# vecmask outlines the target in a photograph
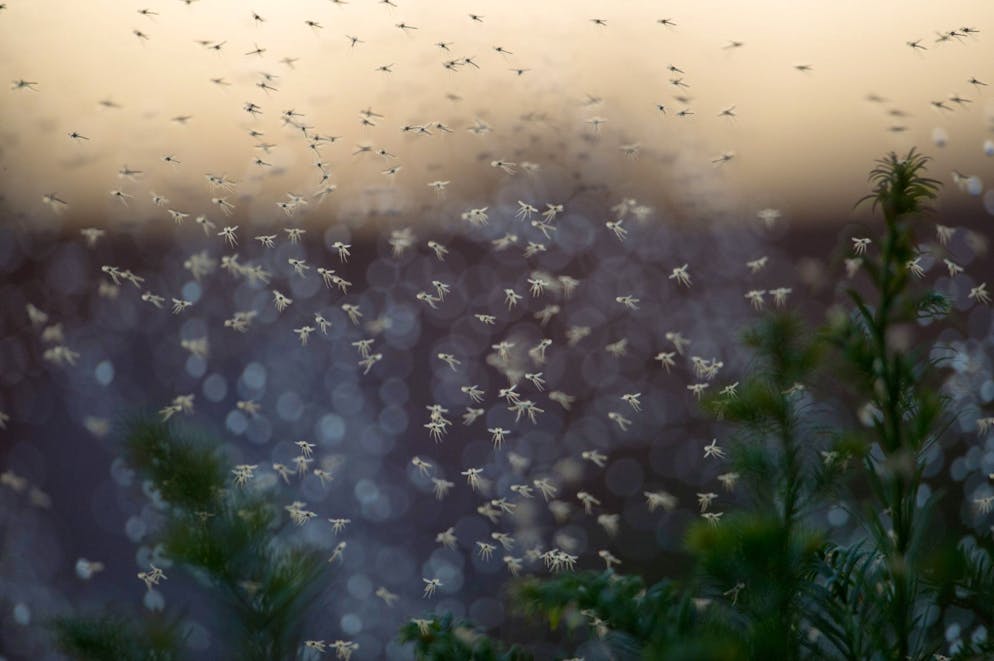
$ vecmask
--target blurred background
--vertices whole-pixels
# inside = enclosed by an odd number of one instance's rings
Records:
[[[694,217],[705,200],[707,212],[740,214],[743,205],[784,208],[796,216],[836,217],[849,211],[851,192],[862,187],[866,163],[889,150],[939,143],[937,170],[948,184],[955,169],[965,177],[983,174],[994,115],[993,47],[983,31],[994,10],[983,0],[808,3],[768,0],[743,6],[738,3],[553,1],[543,2],[306,1],[286,3],[221,0],[69,3],[43,0],[9,3],[0,13],[0,68],[14,88],[2,98],[2,192],[10,208],[38,223],[46,216],[43,195],[56,193],[73,222],[169,222],[166,209],[153,207],[150,192],[166,197],[179,212],[215,214],[204,173],[236,179],[234,225],[265,224],[287,192],[308,196],[322,187],[320,161],[338,190],[321,204],[297,209],[299,219],[324,224],[335,214],[362,213],[376,206],[370,191],[389,188],[378,203],[413,211],[428,203],[437,222],[455,221],[435,205],[429,182],[446,179],[448,195],[467,203],[488,198],[511,178],[490,161],[535,162],[546,175],[613,187],[619,194],[663,193],[681,217]],[[111,189],[135,196],[125,207]],[[404,132],[437,121],[448,127]],[[309,149],[314,136],[336,138]],[[143,172],[132,177],[118,176],[123,169]],[[393,176],[380,172],[399,165]]]
[[[735,506],[715,478],[725,470],[702,451],[724,429],[698,409],[688,385],[701,382],[692,358],[723,363],[711,389],[731,384],[750,367],[738,337],[760,313],[745,295],[788,287],[787,306],[819,323],[852,277],[850,237],[877,235],[868,207],[855,208],[875,158],[916,146],[934,158],[928,172],[945,184],[934,221],[952,229],[947,244],[931,229],[921,231],[926,277],[955,302],[956,324],[922,331],[956,352],[946,387],[963,414],[959,428],[930,456],[929,477],[952,494],[949,513],[988,528],[970,504],[990,491],[994,443],[976,434],[975,419],[992,414],[991,309],[967,297],[971,288],[994,277],[988,250],[994,194],[986,190],[994,161],[994,52],[988,35],[994,11],[986,2],[755,3],[551,2],[231,2],[220,0],[74,3],[12,0],[0,10],[0,68],[12,84],[0,97],[0,631],[0,653],[9,660],[54,658],[44,624],[51,615],[110,604],[128,609],[190,608],[185,623],[192,658],[216,657],[218,622],[201,589],[148,543],[162,512],[119,457],[115,428],[131,412],[158,410],[191,393],[196,405],[180,422],[217,436],[231,464],[258,464],[260,485],[278,481],[272,463],[292,464],[296,440],[309,440],[332,482],[308,474],[279,489],[285,501],[302,500],[320,517],[286,537],[328,549],[348,540],[311,628],[315,639],[354,639],[361,659],[411,657],[393,641],[399,624],[430,611],[468,616],[506,638],[533,641],[548,656],[566,649],[508,611],[503,548],[486,562],[475,545],[498,530],[515,536],[514,556],[556,546],[578,555],[583,569],[602,565],[596,551],[609,548],[627,570],[655,579],[681,571],[681,531],[699,514],[696,493],[718,491],[717,510]],[[516,498],[517,511],[491,522],[477,507],[543,477],[560,487],[552,503]],[[516,417],[496,395],[512,379],[543,411],[534,424]],[[410,461],[417,455],[455,485],[442,501]],[[439,444],[423,428],[434,403],[455,423]],[[151,593],[134,576],[153,561],[170,579]],[[671,492],[679,507],[648,512],[645,491]],[[460,472],[480,466],[490,486],[474,494]],[[315,323],[315,313],[332,324],[302,345],[295,330]],[[354,343],[366,339],[382,357],[367,371]],[[849,515],[838,507],[818,523],[846,531]],[[423,576],[444,581],[435,600],[422,600]],[[454,551],[436,544],[436,535],[451,526],[460,542]],[[104,265],[142,277],[140,287],[108,276]],[[327,287],[316,268],[334,269],[348,284]],[[507,365],[492,356],[499,341],[515,345]],[[495,450],[487,428],[509,428],[502,450]],[[601,501],[589,515],[575,496],[581,490]],[[418,294],[438,295],[435,280],[450,287],[443,300],[428,304]],[[274,288],[294,300],[282,313],[273,305]],[[685,263],[693,284],[687,288],[670,276]],[[602,652],[590,642],[572,652],[594,660]],[[325,518],[353,520],[336,538]],[[399,596],[392,607],[374,595],[380,586]],[[231,327],[238,312],[250,314],[245,333]],[[484,402],[473,403],[461,388],[484,389]],[[480,419],[463,426],[462,413],[482,407]],[[528,352],[549,338],[544,363]],[[641,412],[619,397],[640,392]],[[606,456],[602,467],[581,456],[593,450]],[[362,317],[354,323],[341,305],[357,305]],[[521,377],[541,371],[544,390]],[[966,269],[953,278],[942,256]],[[455,370],[437,358],[440,352],[459,359]],[[535,279],[549,283],[539,295],[529,293]],[[656,356],[677,351],[669,370]],[[509,309],[508,287],[524,298]],[[171,298],[192,304],[174,315]],[[567,409],[550,391],[573,397]],[[237,406],[257,401],[257,416]],[[231,226],[236,246],[218,233]],[[95,574],[80,559],[104,564]]]

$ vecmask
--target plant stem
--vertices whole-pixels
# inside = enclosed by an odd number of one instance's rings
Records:
[[[878,286],[880,290],[881,298],[874,320],[873,334],[880,363],[880,376],[883,383],[882,401],[883,429],[882,448],[888,459],[896,460],[889,471],[890,487],[890,501],[888,505],[893,523],[894,535],[891,562],[891,572],[894,583],[894,598],[892,614],[897,646],[896,658],[905,659],[909,652],[911,591],[908,581],[907,553],[913,525],[913,507],[906,508],[905,500],[917,491],[914,476],[908,485],[902,468],[906,457],[901,456],[911,448],[904,448],[900,407],[901,385],[898,354],[892,356],[887,346],[887,334],[891,324],[891,310],[901,288],[894,286],[894,277],[897,266],[894,262],[902,229],[894,212],[887,209],[885,216],[887,233],[885,238]]]

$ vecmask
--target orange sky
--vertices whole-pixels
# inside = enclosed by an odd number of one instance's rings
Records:
[[[457,222],[460,209],[490,204],[500,188],[544,204],[578,173],[583,181],[651,202],[662,195],[675,210],[741,213],[772,205],[798,217],[816,210],[845,214],[865,189],[865,173],[883,152],[917,146],[937,157],[931,173],[950,185],[952,169],[994,182],[983,141],[994,138],[994,5],[985,0],[680,2],[559,0],[474,0],[470,2],[353,0],[338,6],[329,0],[270,1],[90,0],[9,0],[0,15],[0,69],[7,80],[37,82],[36,89],[7,89],[0,95],[0,188],[9,209],[41,225],[51,216],[41,197],[52,192],[70,205],[63,216],[89,224],[134,221],[171,224],[166,208],[221,218],[203,174],[225,174],[239,183],[227,197],[236,207],[233,219],[248,224],[285,220],[275,203],[293,192],[312,201],[295,214],[299,222],[326,222],[332,213],[361,213],[387,207],[410,211],[429,207],[442,222]],[[301,131],[281,125],[280,114],[292,108],[312,133],[339,138],[313,152]],[[489,164],[493,159],[536,163],[541,172],[507,174]],[[319,206],[312,196],[320,186],[319,157],[337,190]],[[442,122],[454,132],[403,133],[401,126]],[[936,43],[937,33],[973,27],[981,32]],[[384,149],[396,158],[352,154],[361,143]],[[443,61],[469,56],[479,65],[446,70]],[[373,127],[360,126],[360,110],[370,108],[381,116]],[[434,180],[450,181],[443,201],[427,187]],[[466,131],[478,119],[493,127],[483,136]],[[135,182],[117,176],[124,166],[144,172]],[[937,127],[949,135],[944,149],[932,144]],[[274,74],[271,92],[257,87],[263,73]],[[112,189],[133,195],[126,207],[109,194]],[[255,120],[242,108],[250,101],[265,113]],[[163,209],[152,206],[151,191],[170,199]],[[621,147],[638,143],[637,158],[627,157]],[[726,151],[735,155],[727,164],[711,164]],[[225,42],[218,52],[195,41]],[[392,179],[381,172],[395,164],[402,167]],[[937,110],[929,103],[941,99],[953,110]],[[906,42],[918,39],[928,50],[913,50]],[[884,104],[866,101],[869,92],[885,98]],[[892,124],[908,127],[901,134],[886,131]],[[971,101],[960,105],[948,100],[954,94]],[[970,86],[972,76],[992,87]],[[590,119],[606,119],[596,132]],[[255,145],[273,143],[269,155]],[[362,39],[353,49],[346,34]],[[71,130],[91,139],[73,141]],[[718,116],[732,105],[735,117]],[[966,196],[949,185],[948,196]],[[435,44],[452,41],[449,53]],[[180,165],[161,161],[169,153]],[[191,115],[184,125],[171,118]]]

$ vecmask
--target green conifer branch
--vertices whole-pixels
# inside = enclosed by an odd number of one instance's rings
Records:
[[[195,435],[148,416],[139,416],[126,423],[123,452],[128,463],[143,478],[150,481],[166,505],[165,522],[155,534],[171,561],[199,578],[215,601],[232,615],[223,632],[230,654],[249,661],[298,658],[302,644],[307,611],[323,587],[328,565],[315,549],[292,547],[278,537],[285,524],[271,494],[230,484],[223,457],[212,439]],[[143,636],[133,632],[145,630],[144,638],[151,640],[153,616],[113,621],[106,617],[68,617],[58,620],[55,629],[58,646],[82,659],[104,659],[99,649],[126,650]],[[106,624],[110,621],[125,623],[117,628]],[[179,645],[173,640],[173,655]]]

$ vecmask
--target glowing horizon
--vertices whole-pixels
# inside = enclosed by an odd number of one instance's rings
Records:
[[[169,208],[222,219],[204,175],[211,172],[235,179],[233,222],[267,224],[285,219],[275,204],[291,192],[312,201],[293,215],[295,222],[307,223],[394,209],[456,223],[461,209],[483,205],[508,186],[514,194],[602,184],[654,204],[666,199],[670,214],[734,214],[769,206],[802,216],[806,209],[846,212],[863,188],[867,165],[884,153],[917,145],[935,157],[934,174],[948,184],[953,170],[982,179],[991,162],[982,151],[994,125],[994,91],[968,79],[994,83],[994,50],[985,32],[994,9],[980,1],[841,3],[807,6],[778,1],[716,7],[687,2],[660,8],[651,3],[547,2],[535,7],[525,2],[488,3],[364,2],[241,3],[230,0],[65,3],[47,0],[30,4],[12,3],[0,14],[0,67],[10,81],[38,83],[6,92],[2,113],[3,194],[12,213],[44,223],[46,193],[68,203],[66,219],[172,223],[166,209],[153,206],[152,192],[169,199]],[[283,125],[281,114],[290,109],[312,135],[337,137],[314,152],[301,131]],[[402,126],[440,122],[453,132],[430,126],[431,135],[401,131]],[[502,159],[519,164],[513,176],[489,164]],[[319,207],[313,195],[325,185],[337,186]],[[443,199],[428,186],[432,181],[448,181]],[[118,176],[124,167],[144,172],[133,181]],[[359,112],[365,108],[379,114],[363,127]],[[947,134],[947,147],[934,146],[934,131]],[[492,129],[484,134],[467,131],[479,121]],[[958,34],[936,44],[936,34],[953,30]],[[541,167],[530,179],[520,162]],[[246,103],[258,104],[262,115],[246,113]],[[131,195],[125,207],[111,189]],[[447,70],[445,61],[472,58]],[[360,145],[370,145],[373,152],[354,155]],[[321,184],[320,159],[329,178]],[[927,51],[907,45],[919,39]],[[74,130],[90,140],[69,138]]]

